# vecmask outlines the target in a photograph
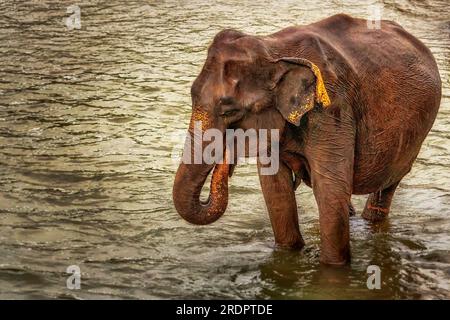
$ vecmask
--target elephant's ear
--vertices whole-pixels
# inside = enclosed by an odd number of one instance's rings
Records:
[[[274,77],[276,100],[276,106],[285,119],[291,123],[299,126],[302,116],[307,112],[314,108],[315,102],[327,108],[331,103],[320,70],[315,64],[308,60],[300,58],[282,58],[275,61],[276,65],[276,71]]]

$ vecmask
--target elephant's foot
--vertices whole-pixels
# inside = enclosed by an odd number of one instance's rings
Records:
[[[365,219],[371,222],[380,222],[382,221],[388,216],[389,210],[388,208],[376,207],[374,207],[369,204],[364,208],[364,210],[361,216]]]
[[[362,216],[365,219],[372,222],[380,222],[384,220],[388,216],[390,209],[391,202],[398,183],[396,183],[391,186],[387,188],[377,192],[370,194],[365,206]]]
[[[305,243],[301,235],[290,241],[277,241],[275,242],[277,247],[280,248],[292,250],[301,250],[305,245]]]

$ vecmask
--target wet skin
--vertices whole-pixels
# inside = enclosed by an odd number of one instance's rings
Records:
[[[189,131],[192,135],[193,121],[202,120],[202,130],[215,127],[223,132],[228,128],[280,129],[280,168],[275,175],[260,175],[261,186],[271,221],[276,243],[283,247],[302,248],[304,243],[299,230],[295,190],[302,181],[312,188],[318,205],[321,240],[321,263],[340,265],[350,262],[349,214],[353,211],[350,200],[352,194],[370,194],[362,216],[370,221],[380,221],[386,217],[396,188],[403,177],[409,172],[422,144],[434,121],[439,107],[441,95],[441,82],[435,61],[428,48],[393,21],[381,21],[381,29],[368,30],[366,20],[355,19],[345,15],[337,15],[306,26],[292,27],[265,37],[250,36],[234,30],[224,30],[215,37],[209,49],[205,65],[191,88],[193,109]],[[173,191],[174,205],[182,217],[195,224],[208,224],[218,219],[225,211],[228,198],[227,179],[231,171],[227,165],[181,164],[176,175]],[[210,196],[207,204],[199,201],[201,189],[208,175],[215,166]]]

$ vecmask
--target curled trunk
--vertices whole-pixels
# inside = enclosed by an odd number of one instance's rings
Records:
[[[178,213],[186,220],[191,223],[199,225],[209,224],[215,221],[221,217],[226,209],[228,201],[228,179],[230,167],[228,164],[204,165],[206,164],[186,164],[182,163],[179,167],[176,176],[173,189],[173,200]],[[209,198],[206,202],[199,201],[202,188],[208,176],[212,169],[214,169],[212,175]]]

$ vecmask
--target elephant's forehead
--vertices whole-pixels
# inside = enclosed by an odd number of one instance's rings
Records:
[[[209,60],[215,63],[219,64],[223,66],[229,63],[244,64],[249,64],[255,60],[253,54],[245,50],[239,49],[241,50],[236,50],[232,48],[227,48],[227,50],[221,49],[217,49],[212,51],[209,56]]]
[[[216,61],[221,63],[225,63],[230,61],[234,61],[244,63],[250,63],[254,61],[266,51],[258,45],[251,41],[245,40],[240,40],[225,42],[216,43],[212,44],[209,50],[208,56]]]

